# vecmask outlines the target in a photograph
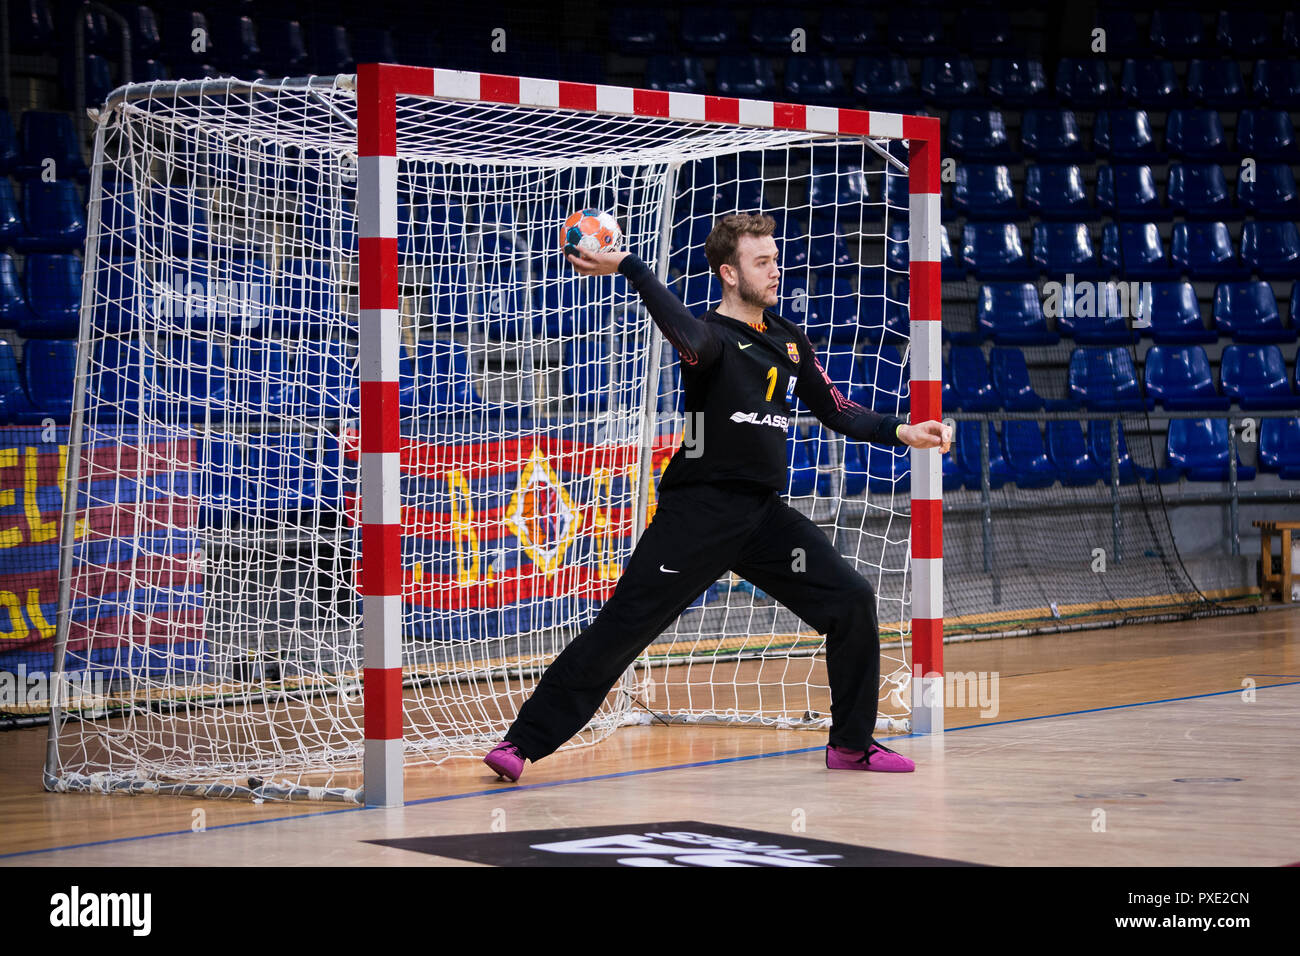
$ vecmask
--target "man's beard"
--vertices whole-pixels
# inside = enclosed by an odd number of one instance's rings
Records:
[[[767,288],[748,284],[742,276],[738,276],[738,283],[737,292],[742,301],[751,306],[761,309],[771,308],[774,304],[767,301],[768,297]]]

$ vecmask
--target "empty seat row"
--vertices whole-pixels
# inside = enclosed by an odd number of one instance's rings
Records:
[[[640,55],[683,49],[699,54],[715,55],[754,49],[769,53],[790,52],[793,30],[801,30],[808,47],[845,55],[883,48],[922,56],[944,48],[943,20],[932,11],[902,7],[891,10],[886,30],[879,31],[869,11],[848,7],[829,6],[819,11],[756,6],[742,25],[734,11],[704,5],[683,7],[675,29],[660,7],[614,8],[611,12],[609,32],[610,44],[621,52]],[[1009,15],[1003,10],[982,7],[977,14],[963,19],[953,38],[975,54],[996,54],[1007,49],[1012,36]]]
[[[22,253],[50,251],[80,250],[85,246],[86,222],[81,195],[75,183],[65,180],[48,182],[32,178],[23,183],[21,204],[16,197],[12,180],[0,176],[0,247],[11,247]]]
[[[1225,348],[1220,364],[1221,392],[1215,385],[1212,367],[1204,350],[1200,345],[1164,346],[1151,346],[1144,359],[1144,379],[1148,398],[1169,410],[1227,410],[1233,401],[1245,410],[1300,409],[1300,395],[1294,387],[1294,369],[1290,370],[1278,345],[1232,345]],[[980,347],[954,345],[949,353],[944,375],[951,387],[945,390],[944,406],[967,411],[1065,409],[1076,407],[1071,400],[1044,400],[1033,390],[1022,353],[1017,349],[994,347],[987,362]]]
[[[1055,290],[1039,290],[1033,283],[989,283],[981,287],[977,304],[978,325],[982,335],[998,344],[1056,344],[1062,334],[1086,343],[1113,344],[1132,342],[1135,338],[1126,321],[1133,320],[1134,330],[1150,331],[1155,341],[1164,344],[1191,344],[1216,340],[1222,334],[1240,343],[1294,343],[1299,335],[1300,283],[1293,285],[1291,326],[1283,326],[1271,285],[1262,281],[1238,283],[1222,283],[1216,286],[1213,307],[1214,329],[1206,329],[1201,320],[1198,302],[1189,282],[1154,282],[1145,288],[1142,283],[1058,283]],[[1048,329],[1045,316],[1049,313],[1055,316],[1059,333]]]
[[[60,424],[67,424],[71,417],[76,363],[76,342],[69,340],[27,341],[23,348],[23,362],[20,370],[13,347],[7,340],[0,339],[0,424],[33,425],[51,419]]]
[[[1091,277],[1117,275],[1138,278],[1164,278],[1181,274],[1193,279],[1262,277],[1284,279],[1300,278],[1300,231],[1292,221],[1250,221],[1243,224],[1238,258],[1225,223],[1175,223],[1168,258],[1155,223],[1109,223],[1104,227],[1102,247],[1098,255],[1087,223],[1040,222],[1032,229],[1032,254],[1027,256],[1018,226],[1013,223],[969,222],[963,227],[960,263],[977,278],[1032,278],[1040,274],[1061,275],[1070,272]]]
[[[1098,110],[1093,128],[1092,144],[1087,144],[1075,110],[1035,107],[1024,110],[1019,130],[1019,144],[1014,143],[1001,109],[953,109],[949,116],[947,153],[964,160],[1011,161],[1021,156],[1047,161],[1091,162],[1096,156],[1116,162],[1151,162],[1163,159],[1167,153],[1235,157],[1250,157],[1260,161],[1295,162],[1300,156],[1293,120],[1286,109],[1265,109],[1252,102],[1238,111],[1233,145],[1228,147],[1219,114],[1212,111],[1186,111],[1176,125],[1173,145],[1168,142],[1168,126],[1163,149],[1145,109]]]
[[[1042,163],[1026,166],[1022,205],[1017,199],[1009,168],[1005,165],[968,163],[957,166],[951,201],[943,210],[949,217],[958,214],[974,219],[1018,220],[1032,215],[1056,219],[1096,219],[1107,213],[1128,218],[1153,210],[1156,218],[1175,214],[1191,218],[1235,219],[1241,217],[1300,219],[1300,191],[1290,165],[1278,162],[1258,163],[1237,178],[1235,201],[1219,164],[1175,163],[1168,168],[1167,208],[1160,204],[1153,177],[1147,173],[1098,172],[1097,192],[1100,208],[1094,208],[1079,165]]]

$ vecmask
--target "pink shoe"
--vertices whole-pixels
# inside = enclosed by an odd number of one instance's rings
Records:
[[[519,752],[516,746],[507,741],[503,741],[484,758],[484,763],[501,777],[513,783],[518,780],[524,768],[525,759]]]
[[[911,772],[915,770],[914,761],[873,741],[866,752],[827,745],[826,754],[826,765],[828,769],[843,769],[884,772]]]

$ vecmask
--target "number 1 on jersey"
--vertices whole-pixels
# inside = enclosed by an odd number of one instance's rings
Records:
[[[772,366],[767,374],[768,386],[765,401],[771,401],[778,378],[778,367]]]

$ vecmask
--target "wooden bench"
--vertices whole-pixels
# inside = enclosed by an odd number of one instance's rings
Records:
[[[1292,599],[1292,587],[1293,575],[1296,570],[1292,565],[1292,532],[1300,530],[1300,521],[1265,521],[1257,520],[1252,522],[1253,526],[1261,529],[1261,577],[1260,584],[1262,595],[1267,598],[1271,590],[1278,589],[1280,601],[1284,603],[1290,603]],[[1272,548],[1272,536],[1275,532],[1281,535],[1281,573],[1273,573]]]

